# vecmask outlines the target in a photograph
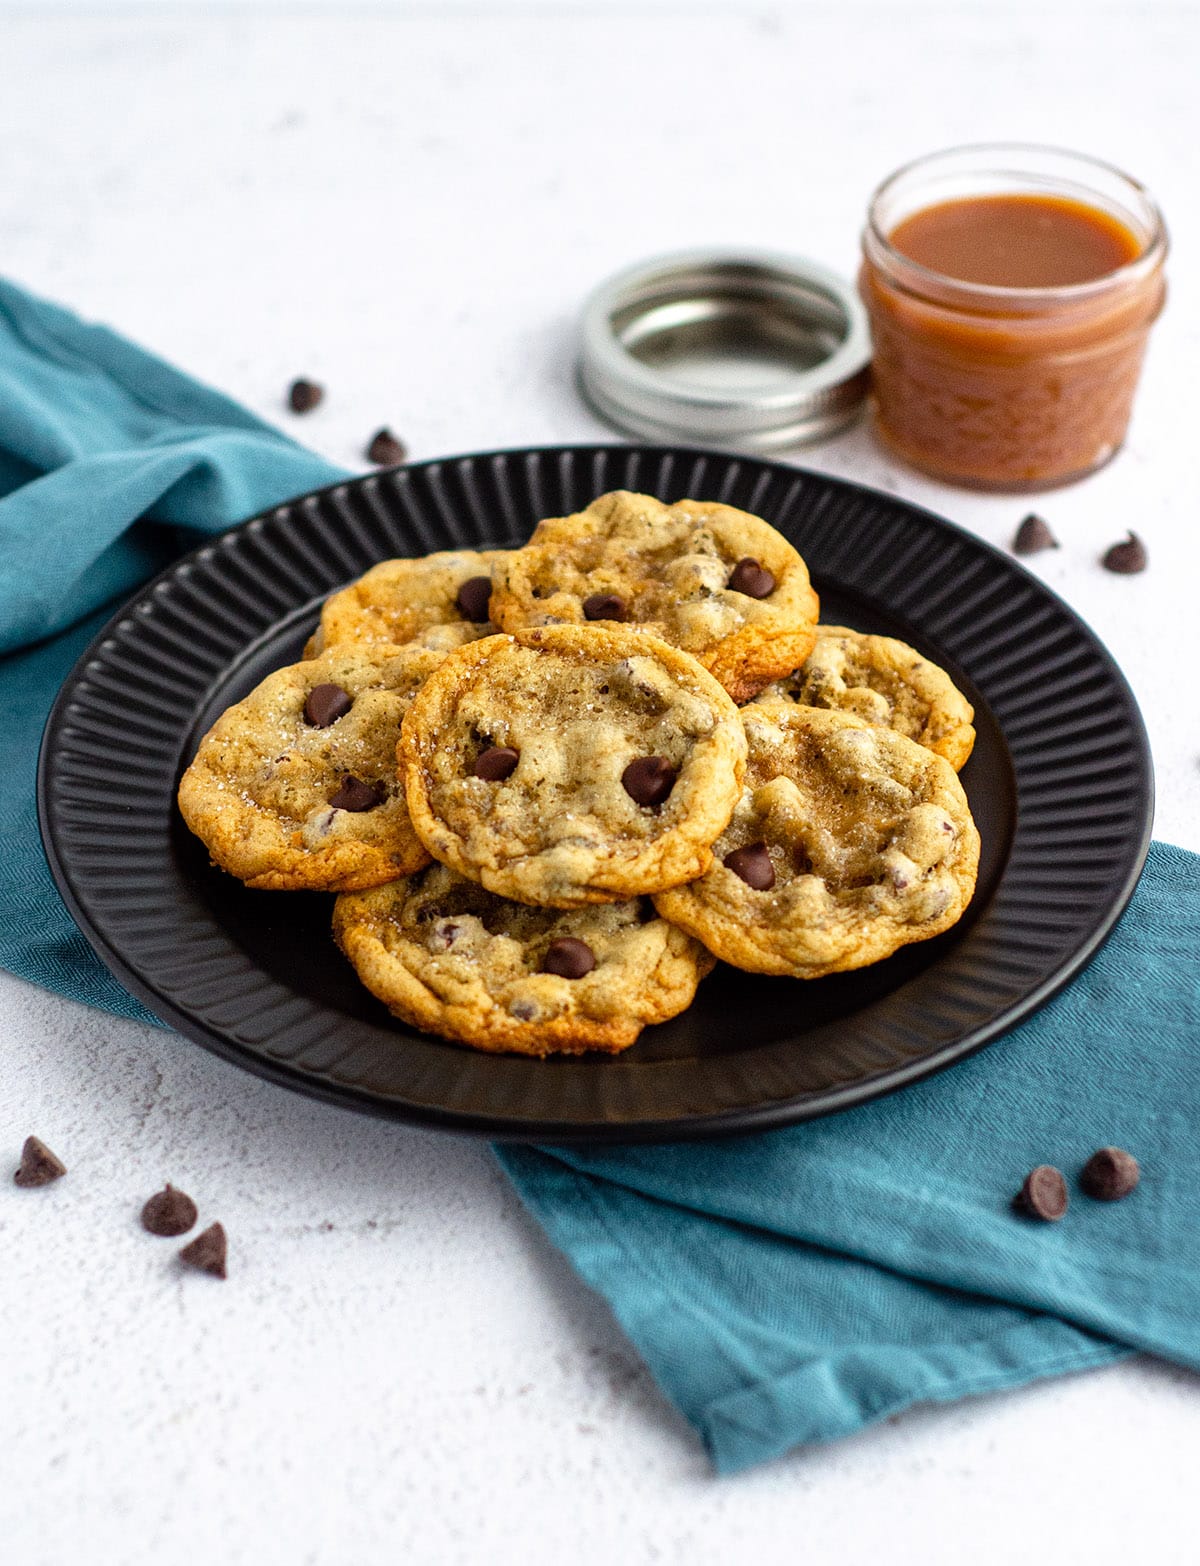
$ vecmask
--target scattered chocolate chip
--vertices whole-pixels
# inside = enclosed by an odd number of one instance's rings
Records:
[[[382,427],[374,436],[369,444],[366,454],[369,460],[377,465],[387,467],[399,465],[405,461],[407,456],[407,449],[388,427]]]
[[[383,802],[385,791],[383,785],[369,783],[347,774],[336,792],[329,798],[328,803],[336,809],[359,813],[373,809]]]
[[[623,599],[615,594],[596,593],[584,599],[582,606],[585,618],[589,621],[598,621],[605,620],[623,622],[626,617],[626,607]]]
[[[292,410],[298,413],[306,413],[317,407],[324,398],[324,387],[320,384],[305,378],[298,378],[289,386],[288,401]]]
[[[772,573],[752,557],[744,557],[734,567],[729,577],[727,585],[729,589],[757,599],[767,598],[776,588],[776,580]]]
[[[663,756],[638,757],[628,764],[622,774],[622,783],[627,793],[639,806],[657,806],[668,798],[677,778],[677,769]]]
[[[1130,530],[1126,540],[1111,546],[1102,557],[1102,564],[1109,571],[1120,574],[1138,574],[1147,568],[1148,556],[1145,546],[1137,535]]]
[[[571,979],[580,979],[595,968],[596,960],[591,948],[580,939],[564,937],[553,940],[546,952],[542,965],[542,971]]]
[[[157,1193],[146,1202],[141,1213],[141,1223],[148,1232],[157,1236],[174,1237],[185,1233],[192,1228],[198,1217],[198,1208],[191,1198],[168,1183],[163,1190]]]
[[[474,776],[487,781],[502,781],[511,776],[519,761],[519,753],[515,748],[493,746],[484,750],[477,758],[474,768]]]
[[[1012,544],[1013,551],[1020,555],[1029,555],[1048,549],[1056,549],[1061,546],[1043,518],[1036,514],[1029,514],[1020,523]]]
[[[312,688],[305,703],[304,712],[305,719],[310,725],[320,728],[328,727],[349,712],[353,704],[353,698],[342,687],[332,683],[323,683]]]
[[[61,1160],[36,1136],[28,1136],[23,1145],[20,1164],[14,1174],[14,1181],[18,1186],[32,1188],[44,1186],[63,1176],[67,1171]]]
[[[1015,1208],[1026,1215],[1044,1221],[1059,1221],[1067,1211],[1069,1199],[1065,1180],[1061,1172],[1053,1166],[1041,1165],[1031,1169],[1013,1202]]]
[[[221,1279],[226,1279],[227,1241],[226,1234],[221,1223],[213,1223],[179,1252],[179,1258],[182,1263]]]
[[[466,580],[459,587],[456,598],[456,606],[465,619],[477,624],[487,623],[489,616],[489,609],[492,586],[491,577],[481,575]]]
[[[765,844],[761,842],[734,850],[724,856],[723,864],[753,889],[767,891],[774,886],[776,878],[774,868]]]
[[[1099,1149],[1091,1156],[1081,1171],[1080,1184],[1085,1194],[1097,1200],[1115,1201],[1131,1193],[1139,1183],[1140,1169],[1136,1159],[1125,1150],[1112,1146],[1107,1146]]]

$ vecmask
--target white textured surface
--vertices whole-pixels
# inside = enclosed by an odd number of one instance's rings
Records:
[[[4,269],[26,284],[112,322],[274,417],[295,373],[327,381],[328,404],[289,428],[346,463],[380,422],[392,422],[416,456],[600,435],[571,387],[571,327],[578,301],[606,271],[652,251],[712,240],[797,249],[849,270],[869,187],[903,157],[953,142],[1011,135],[1077,145],[1131,166],[1161,197],[1174,231],[1173,298],[1153,348],[1130,447],[1093,481],[1038,502],[1064,546],[1034,563],[1110,643],[1143,702],[1158,758],[1160,835],[1200,849],[1195,379],[1200,343],[1197,81],[1200,29],[1193,6],[955,8],[720,7],[704,14],[623,6],[532,16],[501,8],[286,15],[280,9],[0,14],[0,220]],[[483,1147],[363,1121],[266,1087],[172,1036],[100,1016],[0,975],[0,1156],[13,1162],[26,1132],[38,1131],[72,1166],[69,1178],[39,1193],[0,1184],[0,1560],[39,1563],[818,1561],[1195,1560],[1188,1514],[1200,1425],[1200,1380],[1149,1362],[899,1420],[838,1447],[801,1453],[733,1482],[712,1480],[690,1432],[664,1404],[607,1317],[526,1221]],[[893,468],[860,429],[801,459],[918,498],[1002,543],[1028,506],[940,489]],[[177,1273],[172,1242],[149,1239],[135,1222],[139,1203],[169,1177],[231,1233],[229,1283]],[[1153,568],[1134,580],[1104,574],[1095,557],[1129,525],[1148,538]]]

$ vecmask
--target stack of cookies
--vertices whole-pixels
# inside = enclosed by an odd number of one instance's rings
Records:
[[[899,641],[817,624],[818,603],[800,554],[763,520],[725,505],[613,492],[576,515],[543,521],[523,549],[385,561],[328,600],[303,662],[276,672],[214,724],[180,783],[179,808],[218,866],[256,888],[336,891],[333,934],[365,985],[408,1024],[479,1048],[539,1055],[627,1048],[645,1026],[684,1011],[717,958],[752,972],[808,979],[882,960],[902,945],[937,935],[961,918],[974,889],[980,842],[957,774],[974,745],[973,710],[946,674]]]

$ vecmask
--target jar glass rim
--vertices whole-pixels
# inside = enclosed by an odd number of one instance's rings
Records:
[[[1167,250],[1167,229],[1159,206],[1146,186],[1115,164],[1069,149],[1039,143],[999,142],[962,144],[913,158],[893,171],[875,188],[869,201],[864,246],[869,242],[899,269],[938,288],[980,300],[1007,300],[1028,307],[1041,299],[1063,302],[1083,300],[1149,273],[1163,260]],[[1019,168],[1020,156],[1048,155],[1067,159],[1085,169],[1089,167],[1121,182],[1143,208],[1149,238],[1138,255],[1114,270],[1084,282],[1043,287],[984,284],[956,278],[915,261],[892,244],[879,219],[879,207],[902,179],[960,155],[995,158],[993,173],[1015,175],[1034,172]],[[1017,166],[1004,168],[1001,159],[1013,160]]]

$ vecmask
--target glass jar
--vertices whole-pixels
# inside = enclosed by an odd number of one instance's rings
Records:
[[[1150,327],[1164,306],[1167,235],[1158,207],[1142,185],[1114,168],[1081,155],[1044,148],[1000,144],[956,149],[919,159],[890,176],[873,195],[865,228],[859,287],[871,321],[874,350],[872,373],[876,428],[884,441],[909,464],[943,480],[988,489],[1033,490],[1063,484],[1091,472],[1112,458],[1124,439]],[[1129,237],[1133,259],[1087,281],[1049,286],[1011,286],[960,280],[912,260],[891,241],[899,225],[919,212],[980,197],[1024,197],[1062,202]]]

